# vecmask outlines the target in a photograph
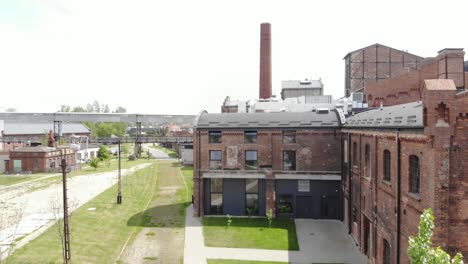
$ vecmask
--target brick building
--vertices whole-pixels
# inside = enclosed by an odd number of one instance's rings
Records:
[[[76,152],[68,147],[56,147],[58,148],[38,146],[36,147],[24,147],[13,150],[11,150],[9,160],[5,160],[5,173],[9,174],[12,173],[29,173],[52,172],[57,172],[61,171],[60,163],[62,159],[66,159],[66,162],[73,170],[76,162]]]
[[[337,111],[324,111],[322,112],[290,113],[244,113],[214,114],[202,113],[195,122],[194,145],[194,211],[197,216],[216,214],[245,215],[264,215],[270,208],[275,215],[320,219],[327,218],[342,219],[342,210],[340,181],[341,181],[340,117]]]
[[[348,118],[342,129],[344,155],[343,164],[344,222],[364,253],[375,263],[410,263],[406,253],[409,236],[417,233],[420,216],[424,208],[433,208],[436,228],[433,239],[435,245],[440,246],[452,253],[461,252],[468,257],[468,196],[466,190],[468,183],[468,176],[463,168],[468,166],[468,162],[465,158],[468,154],[468,92],[458,92],[455,82],[451,80],[424,80],[421,92],[422,101],[382,108],[361,113]]]
[[[420,68],[424,64],[431,60],[400,50],[395,49],[381,44],[375,44],[350,52],[344,57],[345,63],[345,96],[349,97],[352,92],[363,92],[367,82],[371,81],[378,82],[386,79],[393,78]]]

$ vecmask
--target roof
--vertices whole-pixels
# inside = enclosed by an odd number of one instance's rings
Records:
[[[195,127],[200,128],[276,128],[299,127],[339,127],[340,125],[338,114],[335,110],[330,110],[325,113],[309,112],[300,112],[258,113],[219,113],[209,114],[205,112],[202,112],[195,124]]]
[[[370,47],[375,46],[379,46],[387,48],[403,53],[417,57],[421,59],[424,59],[424,57],[419,56],[405,51],[396,49],[388,46],[377,43],[370,45],[353,51],[346,54],[344,58],[342,59],[344,59],[350,55],[350,54],[361,51]]]
[[[422,101],[380,108],[367,111],[348,117],[344,126],[345,128],[362,127],[391,128],[423,128],[423,110]]]
[[[29,135],[38,134],[43,135],[47,133],[51,130],[53,130],[53,126],[54,126],[53,122],[29,122],[9,121],[5,121],[4,126],[4,130],[3,135]],[[67,134],[90,133],[90,130],[84,125],[80,123],[62,123],[62,133]]]
[[[311,80],[305,79],[307,80],[288,80],[282,81],[282,89],[319,89],[323,88],[323,84],[321,80]]]
[[[51,147],[41,146],[38,146],[34,147],[24,147],[12,150],[10,151],[13,152],[50,152],[55,151],[58,149]]]
[[[451,79],[431,79],[427,80],[424,80],[425,86],[427,90],[456,90],[456,87],[453,80]]]

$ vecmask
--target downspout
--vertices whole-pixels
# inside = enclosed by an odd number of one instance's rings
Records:
[[[200,168],[201,164],[200,165],[201,158],[200,154],[201,156],[200,135],[200,131],[197,129],[198,140],[197,141],[198,152],[197,163],[197,169],[198,179],[197,179],[199,183],[198,184],[199,191],[198,192],[198,216],[201,217],[201,207],[202,205],[201,194],[202,186],[201,188],[202,182],[200,172],[201,172]]]
[[[397,244],[397,253],[396,257],[397,259],[395,263],[400,264],[400,249],[401,245],[400,244],[401,222],[401,212],[400,214],[401,206],[401,143],[399,135],[400,135],[400,131],[398,128],[396,137],[397,143],[397,238],[396,236]]]
[[[351,147],[352,146],[351,141],[351,135],[352,134],[348,133],[348,143],[347,141],[348,147],[348,234],[352,234],[352,199],[352,171],[351,150],[352,152]]]

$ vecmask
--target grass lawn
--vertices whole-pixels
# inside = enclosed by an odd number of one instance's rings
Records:
[[[108,189],[72,213],[70,221],[71,243],[71,255],[74,263],[115,263],[119,256],[120,252],[128,239],[138,233],[148,220],[147,216],[138,213],[145,210],[148,202],[154,199],[156,188],[157,175],[155,171],[157,163],[126,177],[122,179],[123,201],[122,205],[116,205],[116,185]],[[63,263],[62,256],[61,242],[58,232],[57,225],[54,225],[44,233],[34,240],[17,250],[13,254],[7,261],[11,263]],[[132,218],[139,223],[136,227],[128,225],[128,219]],[[92,207],[96,207],[96,211],[87,211]],[[135,215],[139,215],[139,219],[135,219]]]
[[[181,166],[181,171],[184,177],[189,188],[189,194],[192,195],[193,193],[193,167],[191,166],[183,166],[182,168]]]
[[[37,179],[51,175],[52,174],[46,173],[38,173],[38,174],[18,175],[0,175],[0,186],[6,186],[11,185],[22,182],[32,180]]]
[[[158,146],[151,146],[151,148],[159,149],[160,150],[164,152],[169,155],[170,158],[177,158],[177,155],[175,150],[165,148]]]
[[[217,259],[207,259],[207,263],[210,264],[252,264],[287,264],[287,262],[281,262],[263,261],[255,261],[239,260],[235,260]]]
[[[274,219],[270,228],[266,218],[232,218],[231,226],[227,226],[227,222],[228,218],[224,217],[203,217],[203,231],[206,246],[215,247],[246,248],[271,249],[282,250],[299,250],[294,221],[290,219]]]

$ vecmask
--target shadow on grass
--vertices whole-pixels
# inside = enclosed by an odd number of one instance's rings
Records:
[[[239,230],[245,230],[240,232],[244,232],[244,236],[257,237],[255,236],[261,237],[268,234],[269,230],[276,229],[283,229],[287,232],[288,250],[299,250],[299,248],[296,231],[295,223],[293,219],[274,219],[270,227],[266,218],[243,218],[232,217],[231,222],[228,227],[228,222],[229,218],[225,217],[203,217],[203,226],[208,227],[223,228],[227,230],[230,228],[235,231],[237,227]]]
[[[127,226],[150,227],[162,227],[177,228],[181,228],[185,227],[185,210],[189,203],[177,203],[175,204],[165,205],[153,207],[138,213],[129,218],[127,222]]]

